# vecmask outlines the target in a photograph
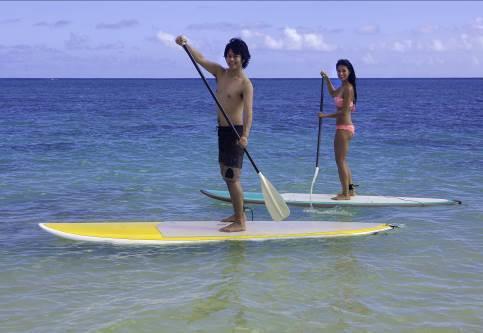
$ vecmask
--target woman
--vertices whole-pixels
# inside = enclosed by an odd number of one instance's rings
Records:
[[[355,133],[355,128],[351,119],[351,112],[355,112],[355,105],[357,100],[356,77],[352,64],[346,59],[342,59],[337,62],[336,67],[338,77],[342,83],[340,87],[335,89],[327,75],[323,70],[320,74],[326,83],[328,91],[333,98],[336,106],[336,112],[331,114],[318,113],[320,118],[336,118],[336,129],[334,141],[334,151],[340,180],[342,188],[342,192],[332,199],[335,200],[350,200],[351,196],[355,196],[354,186],[350,169],[346,160],[350,142]]]

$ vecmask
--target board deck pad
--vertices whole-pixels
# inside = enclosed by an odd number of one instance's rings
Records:
[[[241,232],[231,233],[234,237],[239,236],[266,236],[271,237],[287,235],[296,235],[323,232],[338,232],[349,231],[366,228],[371,228],[379,226],[381,224],[371,223],[332,222],[306,221],[287,221],[281,222],[261,221],[254,222],[247,222],[247,230]],[[222,227],[228,225],[227,223],[215,222],[204,223],[198,222],[182,222],[160,223],[157,227],[160,232],[167,237],[201,237],[220,236],[225,237],[228,233],[219,231]]]
[[[312,194],[312,201],[309,194],[301,193],[281,193],[281,195],[288,205],[308,207],[312,204],[313,207],[324,207],[343,206],[366,207],[403,206],[409,207],[442,205],[461,204],[462,201],[433,198],[401,197],[387,196],[375,196],[357,195],[348,200],[331,200],[336,194]],[[211,198],[222,201],[231,202],[230,196],[228,191],[209,190],[200,190],[202,193]],[[244,203],[263,204],[264,202],[263,194],[258,192],[244,192]]]
[[[268,221],[247,221],[247,231],[227,233],[218,230],[228,224],[217,221],[173,221],[171,222],[105,222],[83,223],[40,223],[39,226],[46,231],[60,237],[74,240],[128,244],[166,244],[213,241],[234,240],[256,240],[279,239],[336,237],[368,235],[393,229],[393,225],[377,223],[307,221],[286,221],[282,222]]]

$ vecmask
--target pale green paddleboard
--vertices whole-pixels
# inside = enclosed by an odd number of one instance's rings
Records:
[[[312,204],[313,207],[330,207],[339,206],[362,207],[373,207],[396,206],[407,207],[461,204],[460,200],[452,200],[433,198],[400,197],[388,196],[373,196],[357,195],[348,200],[331,200],[336,194],[312,194],[312,202],[309,193],[281,193],[282,197],[288,205],[308,207]],[[211,198],[222,201],[231,202],[229,193],[228,191],[208,190],[201,190],[202,193]],[[244,192],[244,203],[263,204],[264,202],[262,193],[254,192]]]

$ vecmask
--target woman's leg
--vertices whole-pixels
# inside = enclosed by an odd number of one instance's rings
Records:
[[[347,160],[346,162],[347,167],[349,174],[349,184],[352,184],[353,185],[352,175],[350,167],[348,165]],[[350,196],[355,196],[356,194],[354,186],[351,190],[351,188],[349,188],[349,192]]]
[[[352,137],[352,133],[346,130],[336,130],[334,141],[334,147],[335,157],[338,169],[339,177],[341,184],[342,189],[342,193],[338,195],[332,199],[341,200],[350,200],[349,186],[351,179],[351,172],[347,162],[346,158],[349,148],[349,144]]]

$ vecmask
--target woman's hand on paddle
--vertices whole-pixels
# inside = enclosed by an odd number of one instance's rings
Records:
[[[322,78],[327,79],[328,77],[327,73],[325,71],[321,70],[320,74]]]
[[[244,136],[241,136],[239,142],[240,145],[244,148],[246,148],[248,144],[248,138]]]
[[[176,37],[175,41],[178,45],[182,46],[187,44],[188,41],[186,37],[182,35],[178,35],[180,36]]]

